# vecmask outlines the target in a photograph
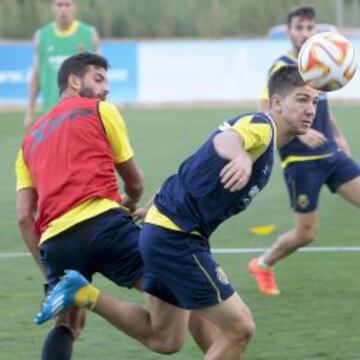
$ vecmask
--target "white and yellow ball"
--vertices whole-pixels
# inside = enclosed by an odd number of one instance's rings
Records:
[[[314,35],[305,42],[300,51],[298,64],[300,73],[304,81],[314,88],[321,91],[332,91],[340,89],[348,83],[354,75],[356,70],[356,62],[354,49],[350,41],[337,33],[329,32],[325,32]]]

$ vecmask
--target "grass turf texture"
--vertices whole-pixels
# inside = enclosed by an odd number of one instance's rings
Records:
[[[353,360],[358,358],[358,348],[360,314],[357,310],[360,291],[358,276],[360,270],[359,253],[300,253],[292,256],[278,265],[277,272],[282,295],[275,298],[264,298],[259,295],[252,280],[247,274],[247,263],[252,255],[228,254],[218,254],[216,257],[241,295],[252,308],[257,325],[257,332],[244,359],[251,360],[300,360],[304,359]],[[147,187],[143,202],[179,164],[185,157],[195,150],[216,126],[238,113],[249,109],[193,109],[189,110],[125,110],[123,114],[127,122],[137,158],[145,174]],[[51,324],[40,327],[33,325],[32,321],[42,297],[42,279],[31,258],[0,259],[1,280],[0,285],[0,360],[11,359],[24,360],[39,358],[42,340]],[[267,247],[276,236],[290,227],[292,223],[287,196],[278,163],[269,185],[256,199],[248,211],[233,218],[217,230],[211,240],[214,248]],[[0,123],[0,158],[2,170],[0,174],[0,244],[1,252],[24,252],[25,248],[18,232],[15,218],[14,161],[23,134],[21,113],[2,113]],[[136,342],[122,334],[95,315],[89,314],[86,329],[76,344],[74,359],[94,360],[127,359],[162,359],[167,357],[152,353]],[[324,189],[320,206],[320,230],[315,246],[359,246],[359,211]],[[335,107],[334,112],[352,148],[354,157],[360,161],[360,145],[357,141],[360,133],[359,107]],[[100,288],[116,296],[143,303],[142,296],[134,291],[120,289],[98,275],[94,281]],[[202,357],[190,338],[182,351],[169,357],[178,360],[198,359]],[[269,236],[257,237],[249,233],[249,227],[272,223],[277,225],[277,233]]]

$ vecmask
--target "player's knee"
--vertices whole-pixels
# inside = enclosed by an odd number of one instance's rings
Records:
[[[182,348],[184,341],[185,340],[181,338],[176,336],[172,336],[166,335],[168,336],[162,336],[155,339],[150,342],[149,346],[152,351],[163,354],[173,354],[177,352]]]
[[[234,321],[231,327],[231,331],[227,331],[226,335],[228,339],[233,345],[238,347],[242,347],[249,342],[254,335],[256,328],[255,323],[250,312],[246,317],[240,318]]]
[[[78,339],[82,332],[84,328],[84,326],[76,326],[72,326],[70,329],[71,332],[74,338],[74,340]]]
[[[70,331],[75,341],[80,336],[85,326],[85,322],[83,318],[75,319],[78,321],[74,321],[74,319],[70,319],[70,318],[67,313],[66,316],[59,316],[56,320],[56,326],[63,326],[67,327]]]
[[[317,225],[311,224],[307,224],[309,225],[305,225],[300,229],[298,231],[297,236],[297,240],[300,246],[306,246],[313,242],[315,240],[317,233]]]

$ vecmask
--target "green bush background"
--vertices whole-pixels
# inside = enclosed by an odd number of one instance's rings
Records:
[[[91,23],[98,29],[102,37],[121,38],[186,37],[256,36],[264,35],[271,26],[285,22],[288,9],[295,5],[304,4],[305,1],[287,0],[146,0],[77,0],[79,9],[78,16],[81,20]],[[51,7],[51,0],[0,0],[0,38],[11,39],[29,39],[39,26],[52,20]],[[315,5],[318,11],[318,21],[337,24],[339,20],[337,5],[341,4],[344,12],[344,26],[359,26],[359,16],[355,10],[360,8],[359,0],[311,0],[311,4]]]

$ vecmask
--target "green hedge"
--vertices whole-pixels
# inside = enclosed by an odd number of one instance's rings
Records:
[[[102,37],[140,37],[144,38],[163,37],[210,37],[264,35],[270,27],[285,21],[287,10],[292,6],[305,3],[302,1],[288,0],[131,0],[77,0],[79,7],[78,17],[83,20],[96,26]],[[0,0],[0,38],[19,39],[30,38],[38,27],[52,20],[52,15],[50,9],[51,0]],[[325,0],[314,0],[310,3],[315,5],[318,11],[320,22],[335,23],[335,1]]]

